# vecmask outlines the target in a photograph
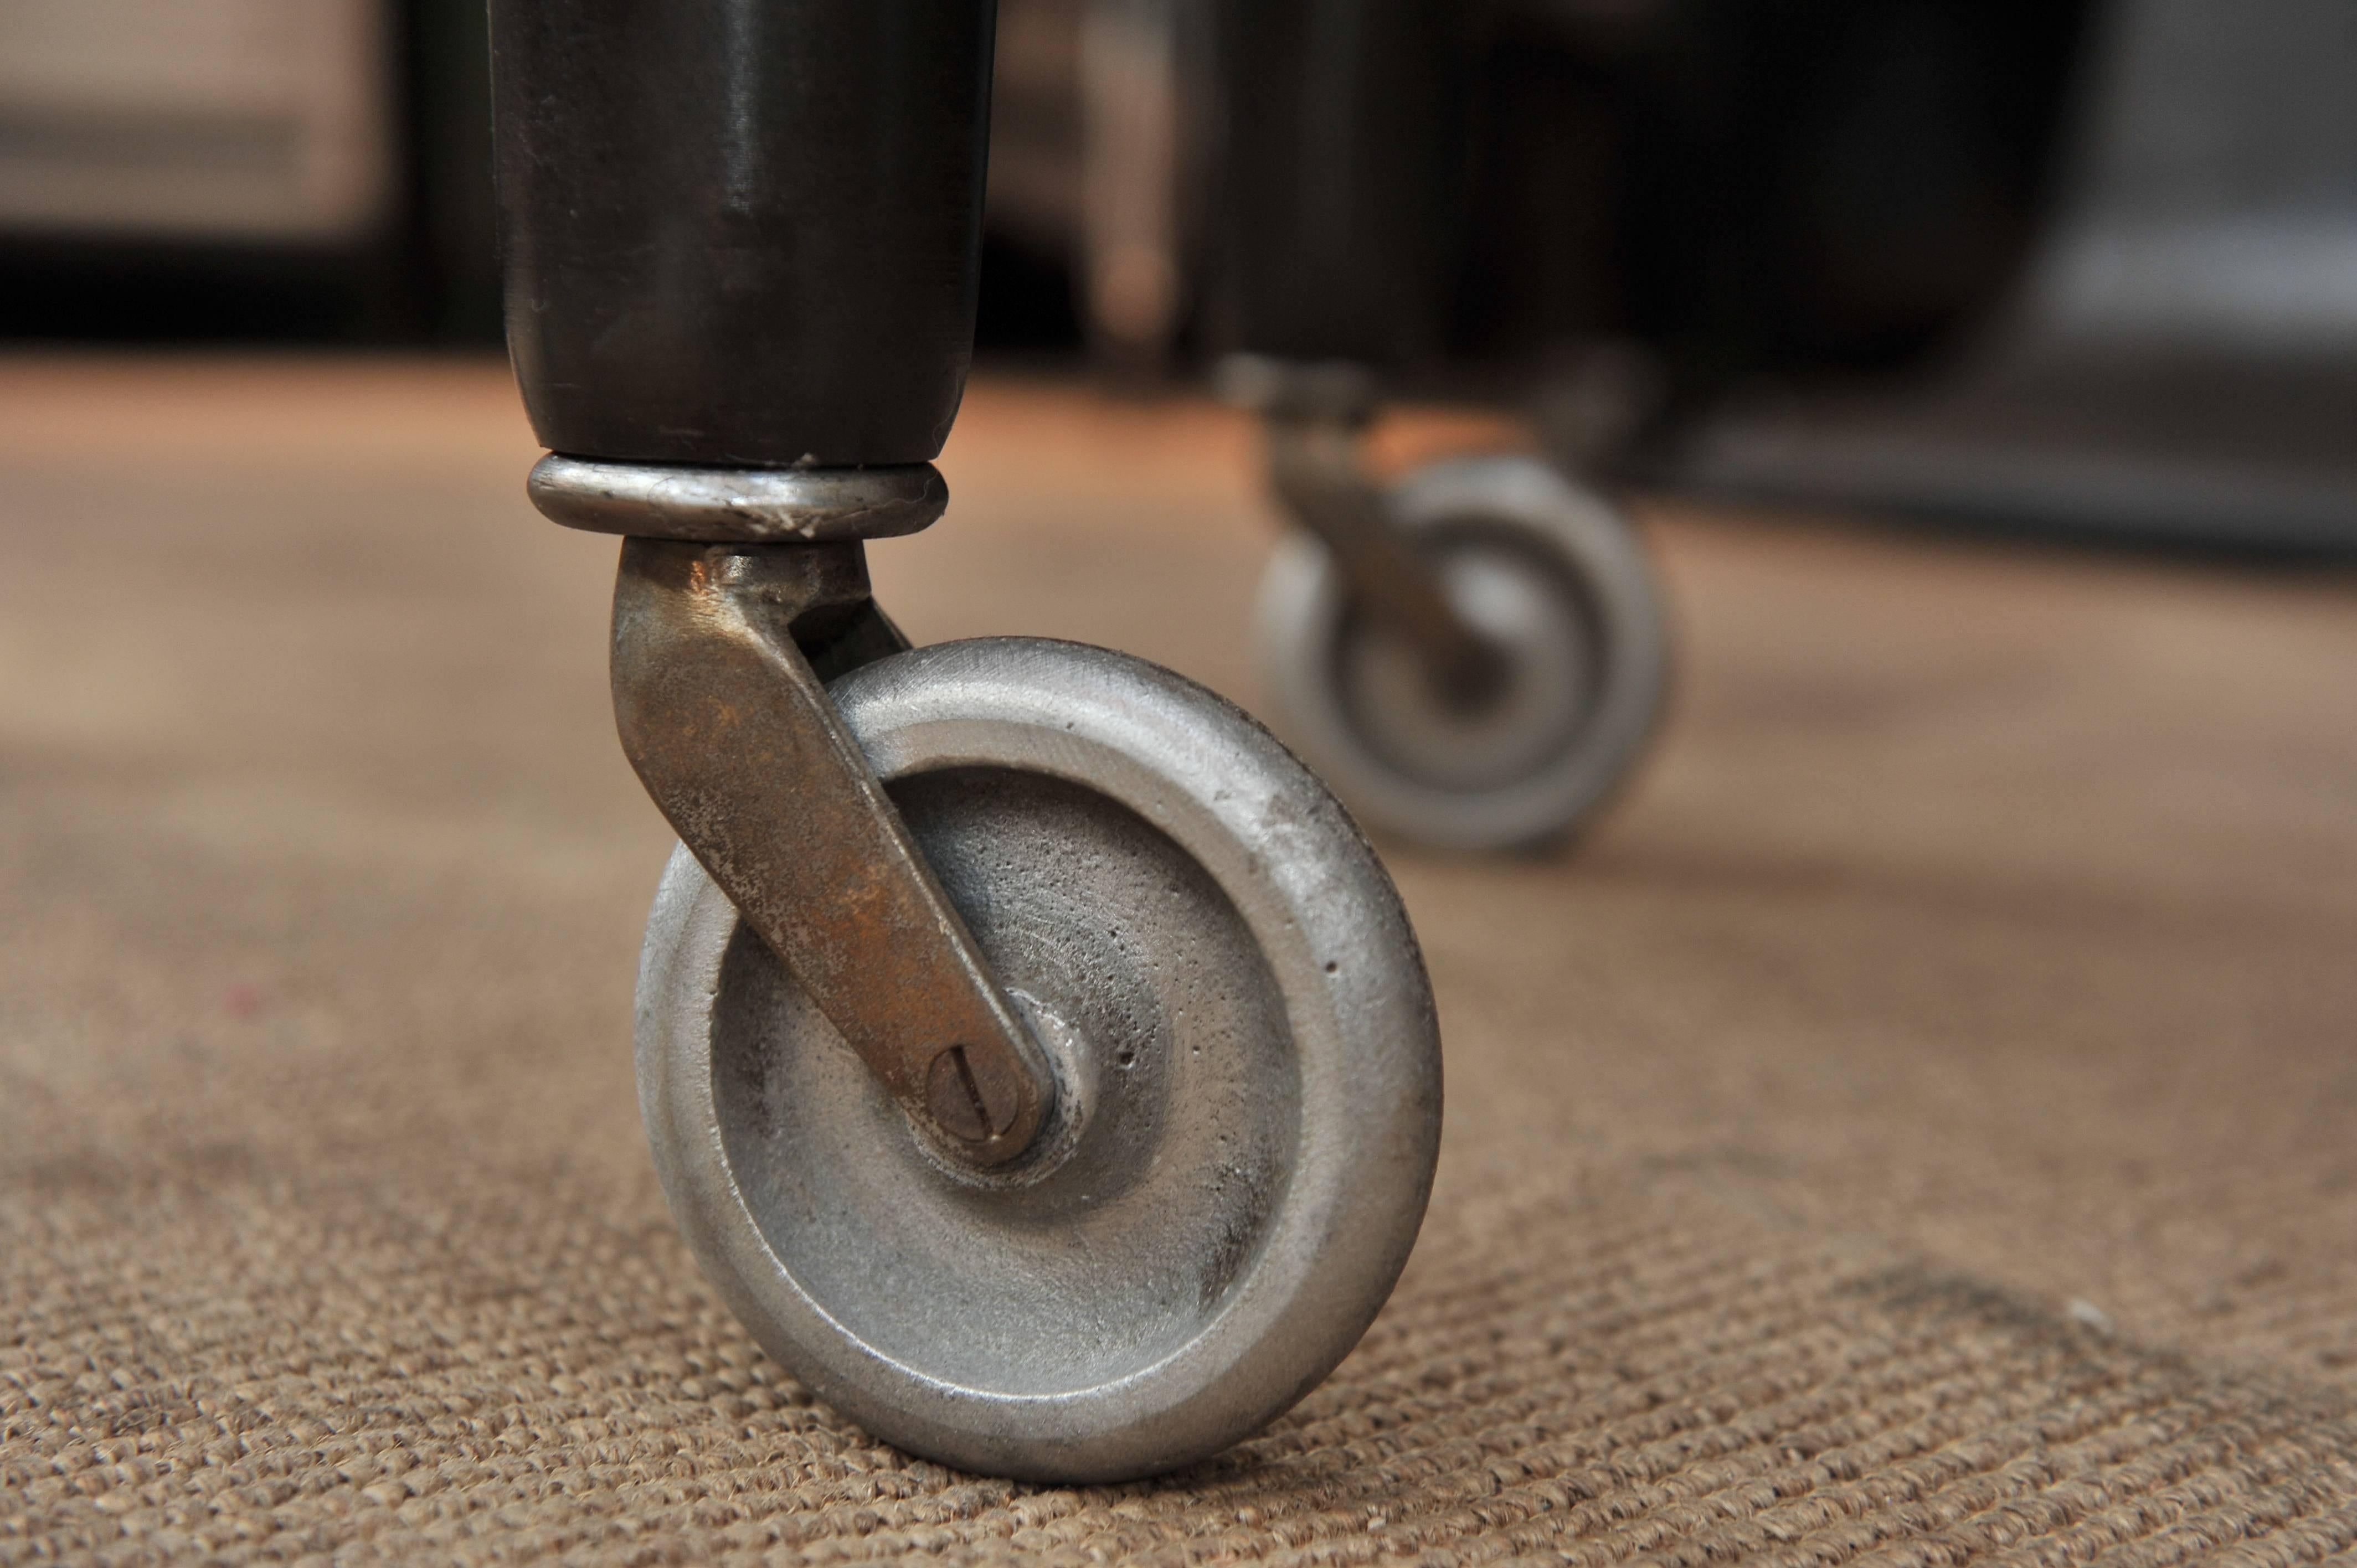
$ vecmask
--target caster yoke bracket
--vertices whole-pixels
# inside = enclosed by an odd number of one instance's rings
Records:
[[[1507,675],[1503,655],[1453,606],[1436,572],[1392,522],[1383,492],[1366,468],[1361,448],[1361,419],[1280,412],[1266,418],[1267,457],[1273,489],[1300,524],[1332,551],[1352,596],[1364,610],[1394,628],[1421,652],[1442,691],[1467,705],[1477,705],[1497,691]]]
[[[618,731],[633,768],[683,843],[887,1090],[916,1119],[974,1165],[998,1166],[1022,1154],[1048,1118],[1053,1091],[1044,1059],[824,690],[825,680],[909,646],[873,601],[860,543],[726,544],[630,536],[624,542],[614,603],[611,677]]]

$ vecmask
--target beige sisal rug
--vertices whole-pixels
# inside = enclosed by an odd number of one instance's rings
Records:
[[[1425,1239],[1389,1310],[1338,1376],[1264,1436],[1195,1473],[1113,1490],[1049,1490],[954,1474],[881,1448],[805,1396],[715,1305],[673,1235],[648,1167],[630,1084],[628,1006],[639,925],[667,839],[612,744],[601,666],[610,544],[539,523],[520,498],[532,449],[500,367],[44,362],[0,367],[0,1562],[1230,1562],[2296,1563],[2349,1554],[2357,1531],[2357,595],[2349,577],[2234,575],[1670,512],[1652,529],[1683,616],[1681,702],[1652,770],[1577,854],[1523,865],[1392,856],[1431,957],[1448,1045],[1448,1146]],[[1243,632],[1265,536],[1247,427],[1196,405],[1103,409],[1053,387],[981,386],[943,465],[959,501],[932,534],[877,550],[886,600],[920,639],[1022,629],[1119,644],[1254,700]]]

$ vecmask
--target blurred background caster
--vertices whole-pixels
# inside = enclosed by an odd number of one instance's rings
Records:
[[[1668,679],[1667,618],[1652,566],[1628,519],[1613,505],[1536,457],[1493,454],[1436,461],[1387,487],[1367,467],[1361,439],[1376,408],[1372,374],[1350,361],[1290,361],[1240,354],[1221,366],[1222,394],[1263,415],[1271,485],[1294,523],[1274,554],[1259,597],[1258,639],[1264,681],[1277,727],[1370,828],[1407,840],[1463,852],[1534,848],[1558,840],[1587,821],[1633,769],[1656,725]]]
[[[1262,672],[1277,726],[1372,830],[1437,847],[1473,851],[1541,847],[1579,828],[1617,791],[1643,755],[1663,707],[1669,666],[1666,617],[1652,564],[1620,510],[1534,458],[1492,455],[1432,463],[1378,498],[1381,525],[1420,568],[1473,650],[1420,629],[1377,595],[1355,591],[1351,562],[1316,531],[1296,528],[1281,541],[1262,585],[1257,628]]]

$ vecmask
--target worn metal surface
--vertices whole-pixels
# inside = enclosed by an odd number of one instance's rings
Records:
[[[1127,1477],[1189,1463],[1252,1433],[1320,1380],[1356,1341],[1391,1289],[1419,1227],[1437,1147],[1441,1090],[1436,1020],[1418,950],[1388,875],[1324,788],[1264,730],[1223,700],[1141,660],[1067,642],[995,639],[933,646],[862,668],[831,686],[845,725],[887,783],[924,855],[1057,1065],[1058,1110],[1028,1158],[994,1173],[950,1164],[909,1125],[691,856],[674,855],[650,921],[639,989],[639,1091],[673,1210],[711,1279],[766,1348],[837,1410],[908,1451],[987,1473],[1069,1481]]]
[[[961,1158],[993,1166],[1022,1155],[1053,1108],[1053,1084],[1039,1051],[823,691],[823,679],[906,646],[873,606],[859,545],[726,546],[632,538],[624,543],[615,595],[611,673],[618,729],[633,767],[682,841],[891,1097]]]
[[[1386,497],[1363,464],[1361,424],[1335,417],[1275,414],[1265,420],[1268,468],[1273,487],[1299,524],[1322,542],[1350,586],[1353,609],[1415,646],[1428,682],[1452,705],[1475,707],[1498,693],[1506,673],[1506,659],[1481,627],[1463,613],[1429,561],[1394,522]]]
[[[629,536],[712,542],[812,542],[899,536],[919,532],[941,517],[948,503],[947,484],[931,463],[867,468],[780,469],[714,468],[590,460],[550,453],[534,465],[527,481],[528,495],[544,516],[569,528]]]
[[[1501,849],[1542,843],[1579,824],[1629,775],[1655,725],[1668,675],[1666,618],[1649,560],[1627,521],[1606,503],[1534,459],[1491,456],[1439,463],[1414,474],[1388,498],[1389,516],[1437,587],[1501,659],[1497,685],[1469,699],[1434,685],[1424,651],[1383,619],[1359,613],[1359,583],[1323,539],[1297,532],[1281,543],[1265,581],[1258,621],[1265,678],[1286,736],[1371,827],[1446,848]]]

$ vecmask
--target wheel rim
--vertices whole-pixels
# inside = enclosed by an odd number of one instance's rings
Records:
[[[1387,878],[1317,784],[1242,714],[1162,671],[1100,650],[1011,639],[922,650],[845,678],[836,695],[951,893],[1058,1063],[1061,1108],[1037,1156],[1000,1176],[967,1177],[929,1151],[683,852],[665,875],[641,971],[640,1090],[667,1192],[708,1273],[764,1345],[822,1394],[883,1437],[955,1465],[1046,1478],[1105,1478],[1186,1464],[1255,1429],[1329,1370],[1380,1306],[1412,1241],[1437,1146],[1437,1051],[1419,961]]]

